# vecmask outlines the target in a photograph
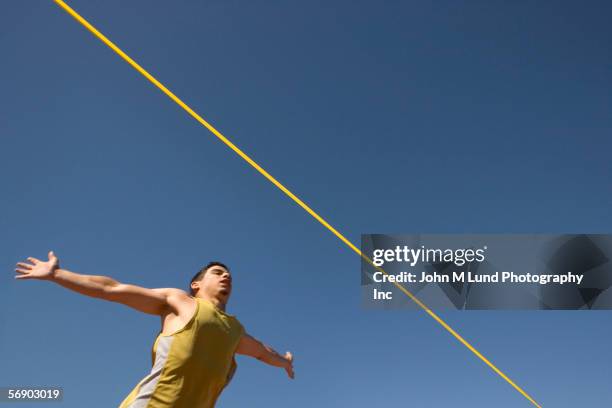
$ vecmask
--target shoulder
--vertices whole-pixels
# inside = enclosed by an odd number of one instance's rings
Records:
[[[236,316],[232,316],[232,318],[240,333],[240,336],[244,336],[246,333],[246,329]]]
[[[161,295],[165,297],[166,302],[170,309],[170,312],[178,315],[182,314],[186,311],[188,312],[196,307],[196,302],[195,298],[190,295],[185,291],[181,289],[175,288],[157,288],[152,290],[157,292]]]
[[[176,288],[156,288],[151,290],[153,291],[169,300],[172,299],[176,301],[184,301],[188,302],[189,300],[193,301],[193,297],[189,295],[186,291]]]
[[[185,291],[181,289],[175,288],[157,288],[152,290],[158,291],[161,293],[163,293],[168,296],[181,297],[186,298],[190,298],[191,296]]]

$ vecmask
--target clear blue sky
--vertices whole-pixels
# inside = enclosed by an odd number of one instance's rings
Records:
[[[1,82],[0,114],[1,240],[0,262],[5,273],[1,286],[0,385],[60,385],[66,390],[62,407],[115,407],[150,368],[150,351],[160,320],[120,305],[82,296],[49,282],[13,280],[13,264],[30,256],[42,258],[53,249],[66,269],[150,287],[186,287],[191,276],[210,259],[227,262],[235,276],[235,288],[228,310],[239,317],[249,331],[282,352],[293,351],[297,378],[291,383],[282,371],[242,357],[236,376],[219,401],[219,407],[529,407],[525,399],[422,312],[361,310],[359,258],[53,3],[39,0],[4,4],[0,16]],[[73,1],[68,3],[357,244],[361,233],[554,233],[612,233],[611,192],[612,68],[610,3],[471,1],[408,2],[200,1]],[[610,407],[612,312],[470,312],[441,312],[441,316],[545,407]]]

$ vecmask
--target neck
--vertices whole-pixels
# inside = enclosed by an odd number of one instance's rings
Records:
[[[202,296],[202,298],[209,301],[218,309],[225,311],[226,305],[226,300],[222,299],[218,297],[210,296]]]

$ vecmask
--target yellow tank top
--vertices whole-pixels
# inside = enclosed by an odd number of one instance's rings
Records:
[[[188,323],[181,329],[171,335],[159,334],[154,343],[152,351],[152,368],[150,373],[140,381],[123,401],[119,408],[212,408],[224,387],[229,383],[237,367],[234,357],[234,353],[244,332],[244,328],[236,318],[218,309],[209,301],[193,297],[196,301],[196,311]]]

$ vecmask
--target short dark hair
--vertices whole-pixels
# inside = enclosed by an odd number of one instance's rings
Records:
[[[224,268],[229,272],[229,268],[224,264],[220,262],[216,261],[211,261],[205,266],[200,269],[193,277],[190,282],[190,292],[192,296],[196,294],[195,293],[194,291],[191,287],[191,283],[192,283],[201,279],[208,269],[215,266],[220,266]]]

